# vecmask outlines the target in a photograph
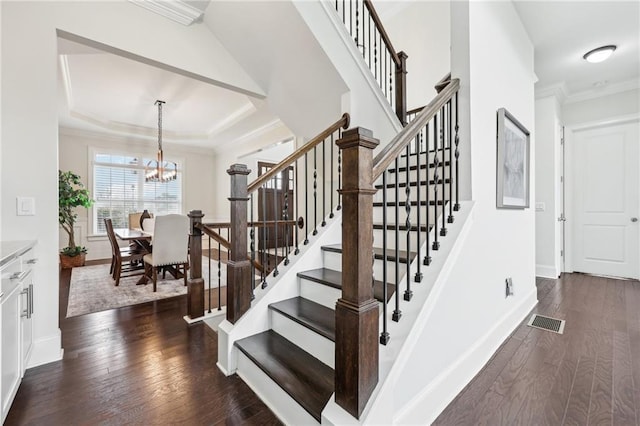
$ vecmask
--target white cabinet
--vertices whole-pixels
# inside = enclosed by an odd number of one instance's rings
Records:
[[[1,342],[0,359],[0,406],[3,423],[10,408],[23,376],[33,347],[33,305],[34,289],[33,268],[35,261],[33,246],[36,242],[15,242],[7,243],[3,242],[0,263],[1,278],[0,315]]]

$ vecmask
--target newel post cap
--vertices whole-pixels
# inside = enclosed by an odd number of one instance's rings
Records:
[[[336,143],[340,149],[344,149],[356,146],[361,146],[366,148],[375,149],[379,144],[379,140],[373,137],[373,134],[371,130],[361,127],[356,127],[347,130],[342,133],[342,138],[337,141]]]
[[[230,175],[235,175],[239,174],[242,175],[246,175],[250,174],[251,170],[247,168],[247,165],[243,164],[234,164],[230,166],[230,168],[226,172]]]

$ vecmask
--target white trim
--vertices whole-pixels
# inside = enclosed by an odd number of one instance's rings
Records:
[[[58,327],[55,334],[34,340],[32,351],[27,366],[28,369],[56,361],[58,361],[62,359],[64,351],[61,344],[61,332]]]
[[[129,0],[130,2],[160,15],[178,23],[188,26],[197,21],[203,16],[204,12],[201,10],[181,0],[164,1],[158,0]]]
[[[412,415],[422,416],[426,414],[430,417],[418,419],[420,423],[429,424],[434,421],[437,417],[458,394],[485,365],[491,358],[502,342],[506,340],[528,315],[538,302],[536,298],[537,289],[533,289],[526,297],[497,323],[481,338],[437,377],[419,394],[403,407],[394,418],[394,424],[416,424],[417,417],[407,418]]]
[[[340,20],[338,15],[333,7],[331,2],[323,1],[319,2],[333,26],[346,48],[352,58],[370,87],[385,113],[397,131],[401,130],[402,126],[391,106],[389,102],[384,96],[380,87],[362,56],[356,47],[353,39],[347,31],[344,23]]]
[[[565,101],[565,104],[570,104],[598,98],[628,91],[636,90],[640,88],[640,79],[632,79],[618,83],[616,83],[599,88],[595,88],[568,95]]]
[[[556,268],[552,265],[542,265],[536,264],[536,276],[538,277],[555,279],[558,278],[558,273],[557,275]]]
[[[614,125],[626,124],[632,122],[636,121],[640,121],[640,113],[634,113],[627,115],[604,119],[581,123],[570,125],[564,127],[569,127],[573,131],[577,131],[588,130],[599,127],[604,127]]]

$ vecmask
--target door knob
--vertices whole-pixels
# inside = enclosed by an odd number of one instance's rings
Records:
[[[631,220],[631,222],[638,222],[638,218],[636,217],[632,217]]]

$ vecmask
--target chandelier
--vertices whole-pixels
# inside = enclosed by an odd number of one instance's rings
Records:
[[[145,167],[145,182],[166,182],[174,180],[177,178],[177,164],[174,162],[167,162],[163,160],[162,139],[162,109],[165,102],[160,100],[156,100],[155,105],[158,105],[158,145],[157,160],[150,160]]]

